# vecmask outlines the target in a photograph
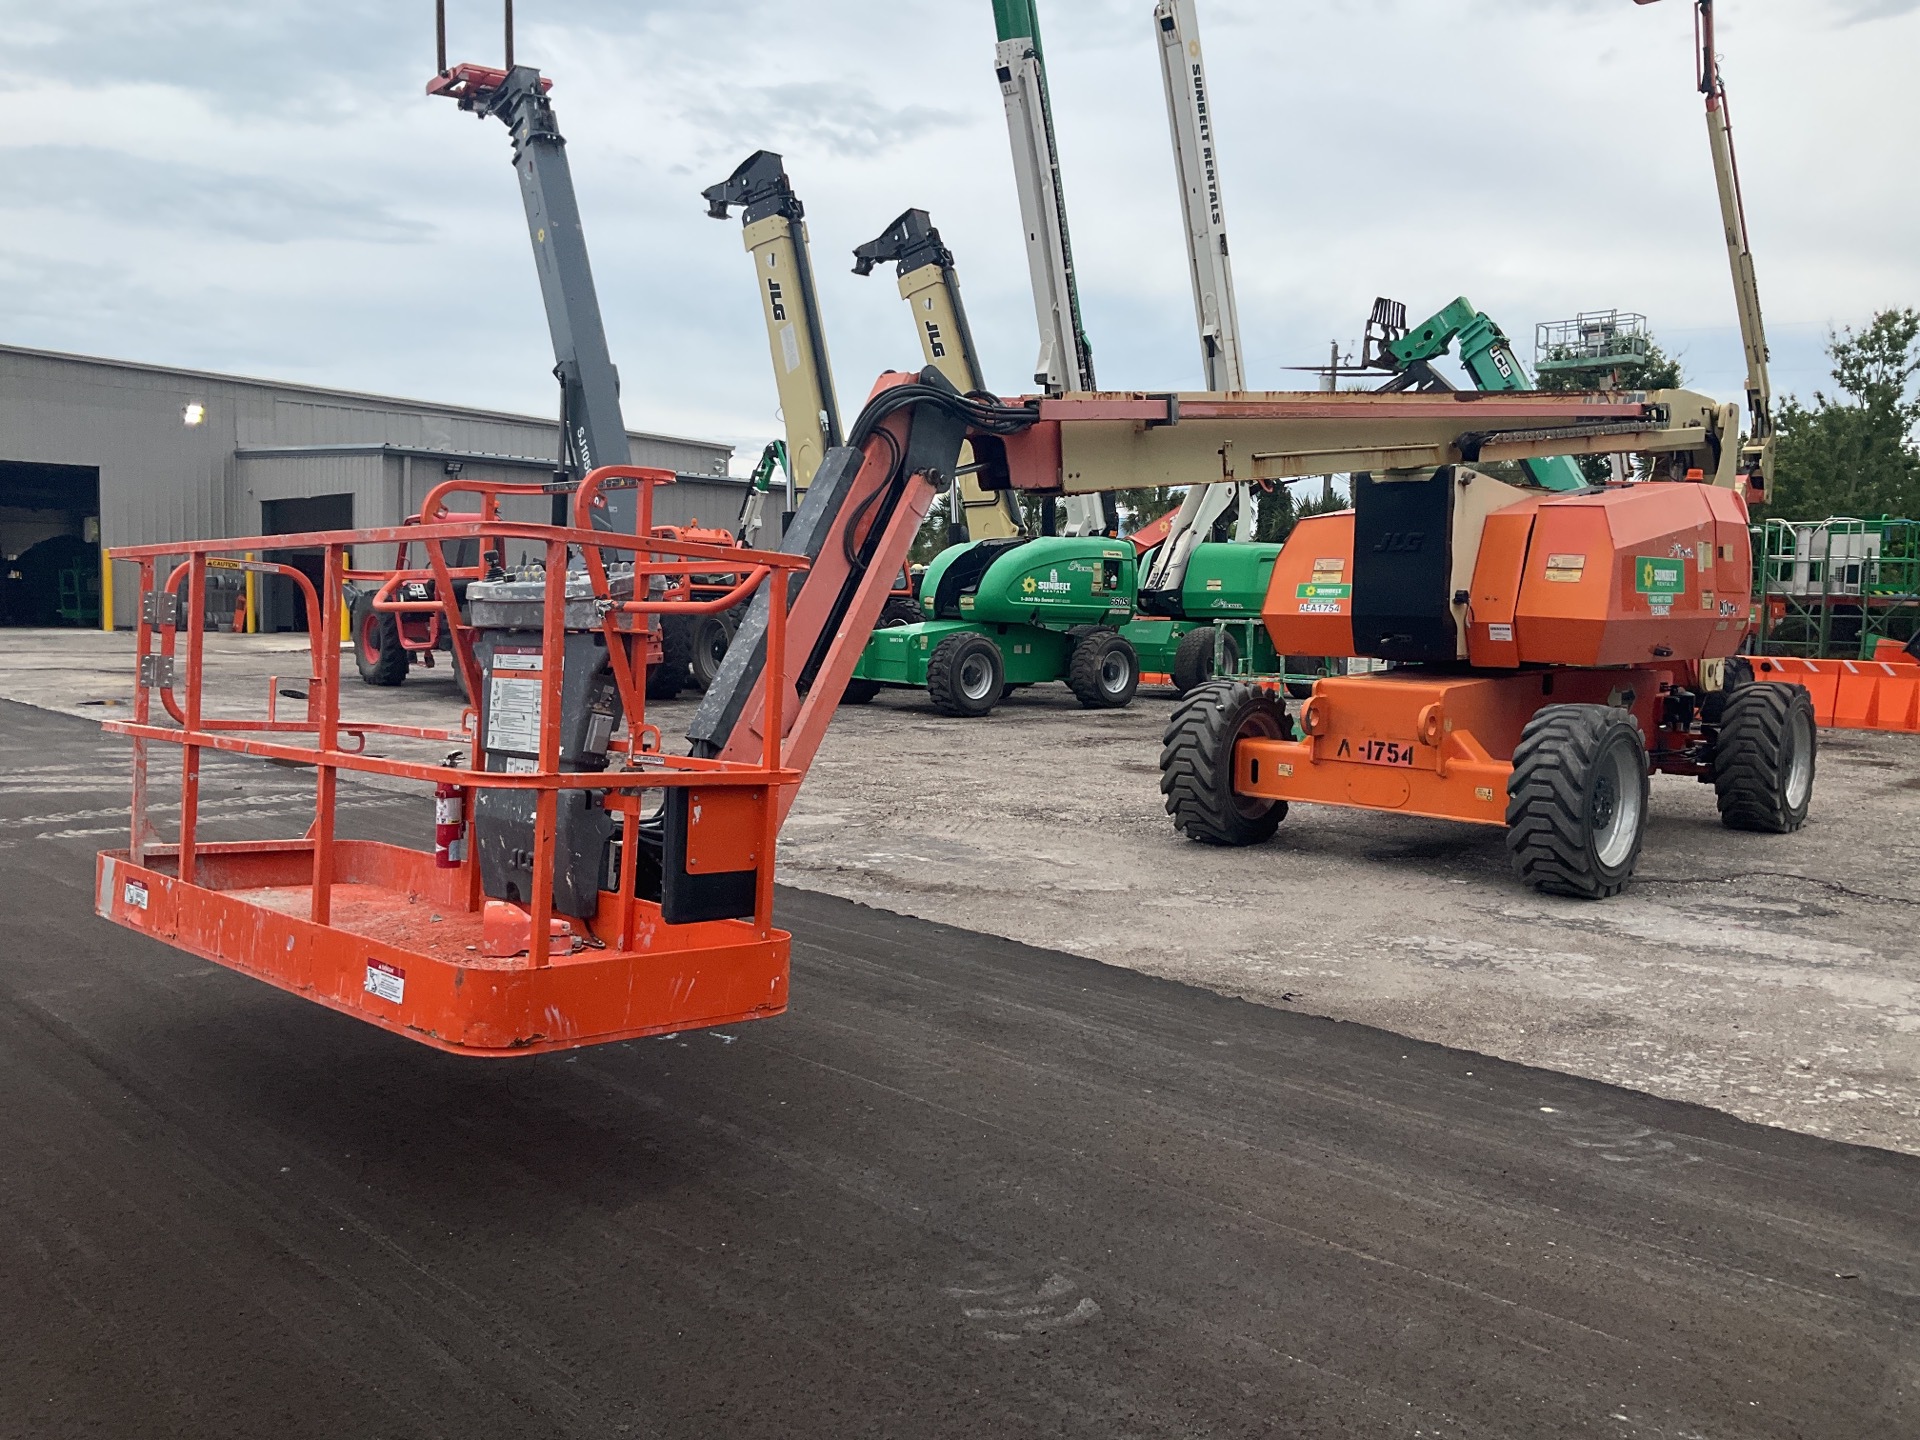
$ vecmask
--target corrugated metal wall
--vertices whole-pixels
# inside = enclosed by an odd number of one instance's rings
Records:
[[[87,466],[99,469],[102,536],[109,546],[258,533],[261,499],[352,492],[357,525],[384,523],[401,504],[401,458],[374,454],[286,457],[240,455],[242,447],[384,444],[541,459],[558,453],[557,423],[526,417],[0,346],[0,460]],[[724,444],[638,434],[632,438],[633,462],[700,474],[724,474],[732,453]],[[118,620],[131,621],[133,572],[121,565],[115,586]],[[689,490],[685,501],[707,523],[730,523],[739,501],[723,512]],[[182,423],[189,404],[204,406],[201,424]],[[526,470],[501,467],[499,478],[524,479]]]

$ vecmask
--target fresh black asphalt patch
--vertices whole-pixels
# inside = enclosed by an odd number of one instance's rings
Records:
[[[460,1060],[414,1045],[113,927],[92,915],[92,850],[116,844],[125,748],[84,722],[0,703],[0,1437],[1088,1436],[1426,1436],[1895,1437],[1920,1434],[1920,1160],[1743,1124],[1715,1112],[1228,999],[1094,963],[787,890],[780,903],[795,938],[792,1012],[770,1022],[519,1061]],[[292,772],[231,762],[211,766],[208,814],[233,837],[299,834],[306,822]],[[352,788],[354,832],[429,844],[430,805]]]

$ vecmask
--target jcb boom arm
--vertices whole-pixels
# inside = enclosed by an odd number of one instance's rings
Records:
[[[1417,383],[1422,377],[1431,377],[1434,384],[1442,383],[1430,364],[1457,343],[1461,360],[1481,392],[1532,391],[1536,386],[1500,326],[1463,296],[1455,299],[1440,312],[1383,345],[1377,362],[1398,370],[1397,382],[1388,388],[1400,388],[1398,381]],[[1535,483],[1555,492],[1581,489],[1588,483],[1578,464],[1564,455],[1526,461],[1524,467]]]
[[[840,443],[841,430],[801,203],[794,192],[779,154],[760,150],[742,162],[728,179],[703,191],[711,218],[726,219],[732,207],[741,209],[744,246],[754,258],[786,434],[790,470],[797,488],[807,489],[828,450]]]

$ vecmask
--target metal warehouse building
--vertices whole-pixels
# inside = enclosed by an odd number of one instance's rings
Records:
[[[557,421],[291,384],[5,346],[0,349],[0,624],[100,624],[100,546],[397,524],[416,511],[427,490],[449,476],[529,482],[550,477],[560,447]],[[747,482],[726,477],[733,449],[721,444],[631,431],[632,463],[674,469],[683,479],[660,495],[655,514],[662,523],[732,524]],[[131,624],[136,597],[134,568],[118,564],[109,580],[114,624]],[[261,629],[300,629],[303,618],[270,586],[259,615]]]

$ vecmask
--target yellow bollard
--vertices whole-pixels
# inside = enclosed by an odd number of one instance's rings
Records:
[[[113,563],[103,542],[101,546],[101,629],[106,633],[114,633]]]
[[[250,635],[258,634],[258,618],[256,572],[250,569],[244,575],[245,632]],[[246,558],[250,561],[258,561],[258,552],[247,552]]]

